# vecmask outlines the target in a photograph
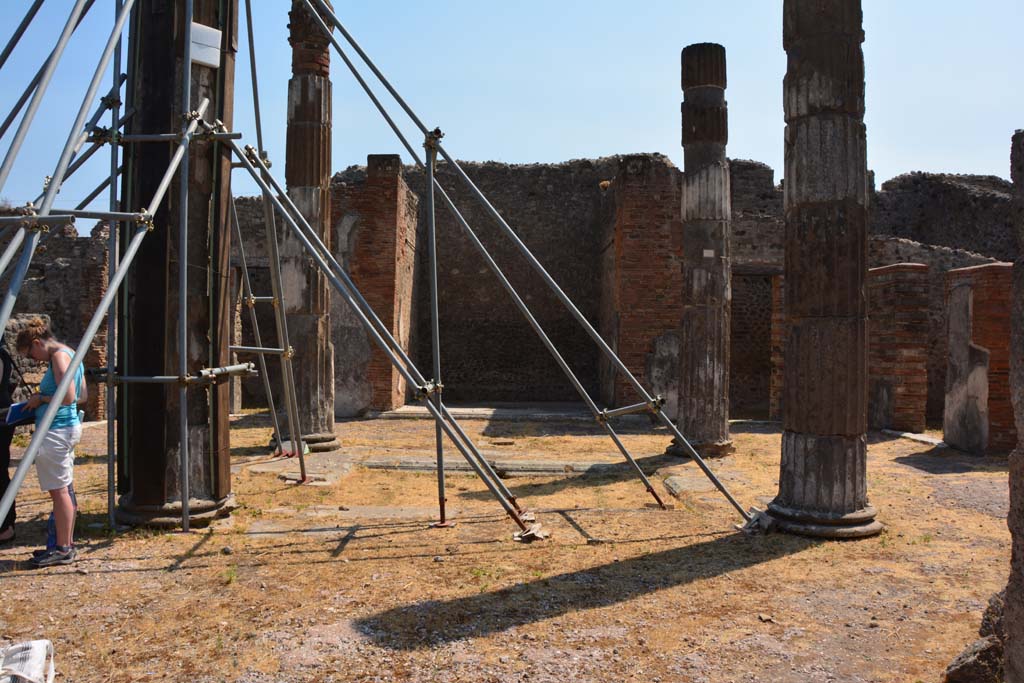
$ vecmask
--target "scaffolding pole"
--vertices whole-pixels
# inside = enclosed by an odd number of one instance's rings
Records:
[[[116,340],[117,326],[117,296],[111,298],[107,311],[106,350],[107,367],[111,369],[107,374],[105,403],[106,407],[107,437],[107,501],[108,525],[111,530],[116,528],[115,510],[116,500],[116,434],[114,418],[116,402],[116,387],[112,377],[117,366]],[[120,128],[120,88],[123,81],[121,77],[122,41],[118,40],[113,57],[113,69],[114,93],[110,101],[111,133],[115,134]],[[109,208],[110,213],[120,209],[117,179],[123,168],[119,167],[120,150],[118,145],[110,144]],[[118,240],[119,221],[114,220],[108,224],[108,291],[112,288],[113,276],[119,267]],[[114,0],[114,17],[120,16],[123,0]]]
[[[35,0],[24,17],[0,55],[0,69],[2,69],[9,56],[20,40],[25,31],[35,16],[42,4],[44,0]]]
[[[485,210],[498,224],[504,234],[509,237],[533,268],[617,370],[623,374],[655,415],[674,435],[701,469],[747,523],[752,517],[736,500],[674,424],[660,409],[660,400],[650,395],[569,298],[520,238],[472,181],[457,162],[438,141],[436,146],[439,153],[455,170],[458,176]],[[321,0],[315,0],[323,15],[327,16],[424,136],[430,132],[342,24],[331,9]],[[602,413],[587,396],[585,400],[599,423],[625,457],[634,465],[651,494],[664,507],[659,497],[641,470],[606,420],[600,419]],[[311,0],[304,0],[314,17],[353,73],[357,71],[333,37],[332,33],[311,5]],[[585,392],[563,362],[558,363],[582,396]],[[380,109],[384,109],[358,74],[356,78]],[[560,357],[548,340],[545,344],[558,361]],[[384,115],[398,135],[402,137],[390,116]],[[535,326],[543,341],[547,337]],[[404,143],[412,155],[417,158],[408,144]]]
[[[179,179],[179,191],[178,280],[178,316],[179,376],[185,378],[188,373],[188,340],[187,309],[188,257],[189,157],[188,152],[189,136],[182,135],[182,142],[186,152],[183,159]],[[189,529],[190,494],[188,434],[187,387],[183,381],[179,389],[179,481],[182,509],[182,531],[187,533]],[[184,49],[181,106],[181,111],[189,121],[191,108],[192,30],[194,0],[185,0],[184,25]]]
[[[293,454],[298,457],[300,466],[300,482],[307,482],[307,476],[304,453],[305,448],[301,432],[295,388],[290,342],[284,306],[283,287],[274,208],[269,198],[265,196],[263,202],[265,231],[270,264],[272,297],[277,303],[274,309],[275,317],[275,329],[278,343],[285,351],[281,356],[282,389],[284,394],[286,415]],[[263,139],[256,57],[251,4],[250,0],[245,1],[250,71],[258,152],[261,159],[266,157]],[[278,437],[278,448],[283,452],[283,441]],[[230,139],[226,143],[237,149]],[[265,178],[271,178],[264,168]]]
[[[436,387],[434,382],[428,382],[377,315],[355,285],[346,271],[337,261],[305,220],[301,213],[266,167],[264,160],[259,158],[250,146],[248,161],[255,165],[269,181],[268,185],[277,193],[277,201],[291,212],[292,225],[302,232],[304,238],[318,249],[320,258],[329,265],[330,272],[346,286],[361,309],[362,313],[374,328],[374,332],[388,345],[388,354],[393,363],[399,360],[405,369],[399,368],[403,375],[408,372],[407,379],[412,378],[411,384],[418,388],[419,397],[427,404]],[[463,441],[465,448],[471,452],[477,464],[490,478],[493,484],[512,505],[520,515],[526,514],[515,497],[508,489],[444,405],[442,401],[437,409]]]
[[[58,45],[50,54],[47,59],[39,69],[16,103],[7,117],[0,126],[0,139],[4,136],[28,100],[37,89],[38,85],[42,82],[44,75],[50,68],[52,63],[54,68],[63,50],[58,40]],[[95,0],[87,0],[71,30],[72,34],[76,30],[93,4]]]
[[[241,263],[241,281],[242,295],[250,315],[250,323],[253,329],[254,339],[257,347],[263,346],[254,305],[256,297],[252,296],[252,290],[244,248],[244,243],[233,195],[231,201],[231,218],[238,242],[238,246]],[[283,436],[281,432],[268,374],[264,353],[257,353],[257,360],[259,369],[271,416],[278,453],[283,452]]]
[[[0,500],[0,519],[7,515],[24,480],[69,389],[74,381],[78,369],[84,361],[90,346],[142,243],[151,226],[147,220],[138,226],[127,245],[121,262],[111,279],[110,285],[89,322],[78,346],[42,418],[37,424],[32,438],[16,470],[11,482]],[[200,120],[196,119],[190,123],[187,136],[179,144],[147,209],[143,213],[150,217],[161,203],[174,174],[178,169],[184,156],[186,139],[194,132]],[[201,117],[210,102],[204,98],[197,110]]]
[[[358,291],[351,283],[336,276],[321,252],[324,248],[322,242],[316,247],[307,234],[318,240],[314,232],[301,215],[293,216],[285,207],[268,184],[264,181],[262,172],[256,169],[250,156],[256,157],[255,149],[248,148],[250,154],[243,153],[232,141],[226,142],[239,160],[297,237],[318,268],[348,304],[372,339],[406,380],[413,385],[418,385],[417,376],[423,378],[417,370],[414,375],[415,366],[407,367],[390,349],[398,343],[385,329],[383,335],[370,320],[355,296]],[[458,439],[455,431],[444,420],[442,411],[431,401],[425,401],[425,406],[460,451],[474,471],[521,530],[515,537],[524,541],[542,538],[545,534],[538,523],[528,527],[522,515],[484,471],[465,445]],[[257,163],[262,161],[256,158]]]

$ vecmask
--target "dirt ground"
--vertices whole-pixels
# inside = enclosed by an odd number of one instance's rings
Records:
[[[267,458],[268,424],[263,416],[244,416],[233,427],[234,488],[239,506],[231,517],[189,534],[138,529],[111,535],[105,531],[105,437],[102,424],[87,428],[75,472],[82,513],[77,530],[82,559],[74,566],[30,571],[23,561],[43,539],[48,503],[31,476],[19,497],[18,544],[0,552],[0,645],[35,638],[53,639],[63,681],[594,681],[713,682],[938,681],[946,664],[975,636],[986,600],[1007,582],[1009,550],[1006,461],[974,458],[917,442],[871,435],[868,490],[887,530],[875,539],[825,543],[786,535],[746,536],[733,528],[739,517],[691,462],[660,456],[669,439],[664,432],[626,428],[622,437],[673,509],[660,511],[605,437],[583,423],[464,421],[467,431],[503,472],[528,474],[504,479],[552,536],[527,546],[510,540],[515,527],[472,473],[454,472],[448,478],[449,508],[457,527],[426,529],[436,514],[436,478],[421,467],[433,457],[433,424],[423,420],[372,420],[338,423],[343,453],[309,458],[318,481],[300,487],[283,476],[294,466]],[[734,424],[735,454],[712,464],[742,504],[763,506],[776,490],[781,436],[774,424]],[[673,475],[682,485],[678,500],[668,495],[663,481]]]

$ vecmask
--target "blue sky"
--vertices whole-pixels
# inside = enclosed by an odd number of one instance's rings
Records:
[[[462,159],[530,163],[639,152],[661,152],[681,165],[679,122],[679,51],[687,44],[706,41],[724,43],[728,53],[730,122],[729,156],[764,161],[775,168],[778,182],[783,153],[782,84],[786,60],[781,41],[781,0],[646,0],[629,5],[609,0],[501,3],[482,0],[335,2],[339,16],[428,126],[441,126],[449,152]],[[1014,128],[1024,128],[1024,88],[1022,84],[1024,5],[1020,0],[979,0],[971,4],[946,0],[864,0],[866,41],[868,158],[879,182],[910,170],[1008,175],[1009,140]],[[50,174],[113,20],[113,0],[99,0],[67,51],[14,172],[0,196],[19,204],[39,193],[44,176]],[[288,0],[253,0],[262,106],[269,152],[283,170],[286,88],[291,62],[286,32]],[[364,163],[367,153],[401,153],[401,147],[335,55],[331,64],[335,91],[333,168]],[[32,27],[0,73],[0,118],[5,116],[54,43],[72,0],[47,0]],[[235,128],[255,143],[244,29],[240,45]],[[56,207],[72,207],[102,179],[109,157],[98,155],[61,192]],[[0,41],[4,44],[31,0],[0,0],[5,12]],[[236,194],[253,194],[253,186],[238,174]],[[0,154],[6,153],[13,129],[0,142]],[[421,136],[405,127],[415,145]]]

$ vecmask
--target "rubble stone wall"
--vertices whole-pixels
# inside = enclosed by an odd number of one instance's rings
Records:
[[[48,317],[55,337],[73,348],[77,347],[88,323],[105,293],[108,276],[107,245],[107,227],[101,224],[94,228],[89,236],[79,236],[73,227],[52,230],[38,247],[18,297],[5,337],[10,351],[15,357],[14,339],[20,326],[16,318],[37,315]],[[106,419],[105,385],[87,378],[89,400],[85,408],[87,420]],[[106,324],[104,319],[84,361],[86,369],[106,367]],[[39,382],[46,366],[19,358],[19,367],[24,371],[27,382]],[[6,292],[11,268],[0,282],[0,289]]]

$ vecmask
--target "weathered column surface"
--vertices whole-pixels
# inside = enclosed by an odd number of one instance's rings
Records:
[[[1018,130],[1012,138],[1011,167],[1014,195],[1013,205],[1015,225],[1021,252],[1014,266],[1014,274],[1011,334],[1011,388],[1018,441],[1016,450],[1011,454],[1009,471],[1010,487],[1010,507],[1008,523],[1012,538],[1011,568],[1009,582],[1006,590],[1004,624],[1006,635],[1005,646],[1005,680],[1009,683],[1024,683],[1024,130]]]
[[[857,537],[878,533],[882,527],[868,503],[866,481],[867,350],[866,335],[866,237],[868,192],[864,116],[864,76],[862,14],[860,0],[786,0],[784,4],[784,45],[789,59],[784,83],[785,137],[785,308],[789,323],[784,362],[784,425],[779,492],[768,508],[783,530],[820,537]]]
[[[682,106],[682,143],[684,151],[681,210],[682,234],[683,313],[680,335],[677,426],[702,455],[721,455],[732,450],[728,423],[731,275],[729,236],[731,212],[730,174],[725,151],[728,134],[726,100],[726,56],[724,46],[710,43],[689,45],[682,52],[681,64],[684,99]]]
[[[289,18],[289,42],[292,47],[292,76],[288,85],[285,177],[288,194],[314,230],[330,249],[330,238],[331,94],[329,42],[301,0],[293,0]],[[326,278],[315,268],[298,240],[287,227],[283,227],[281,239],[283,294],[290,342],[295,351],[292,359],[300,429],[303,439],[313,451],[332,450],[340,446],[334,435],[334,353],[331,336],[329,290]]]
[[[119,372],[130,376],[179,375],[178,318],[178,283],[179,179],[176,175],[160,207],[147,205],[167,168],[173,149],[171,145],[128,145],[124,184],[125,210],[138,211],[145,207],[155,211],[154,228],[145,238],[127,278],[119,326]],[[184,69],[184,12],[142,2],[138,27],[131,32],[131,48],[138,52],[129,72],[129,103],[136,109],[127,133],[135,134],[179,132],[182,126],[181,94],[184,78],[191,77],[191,106],[194,110],[204,96],[211,101],[204,119],[232,125],[237,0],[195,0],[194,21],[223,31],[220,70],[196,64]],[[230,232],[228,228],[230,156],[225,147],[197,139],[189,146],[188,264],[188,372],[228,364],[230,332]],[[179,485],[179,388],[177,384],[130,384],[118,388],[118,519],[128,523],[179,525],[182,495]],[[190,518],[197,524],[226,512],[231,503],[229,444],[230,378],[224,377],[211,386],[192,386],[187,395]],[[122,226],[121,245],[135,228]]]

